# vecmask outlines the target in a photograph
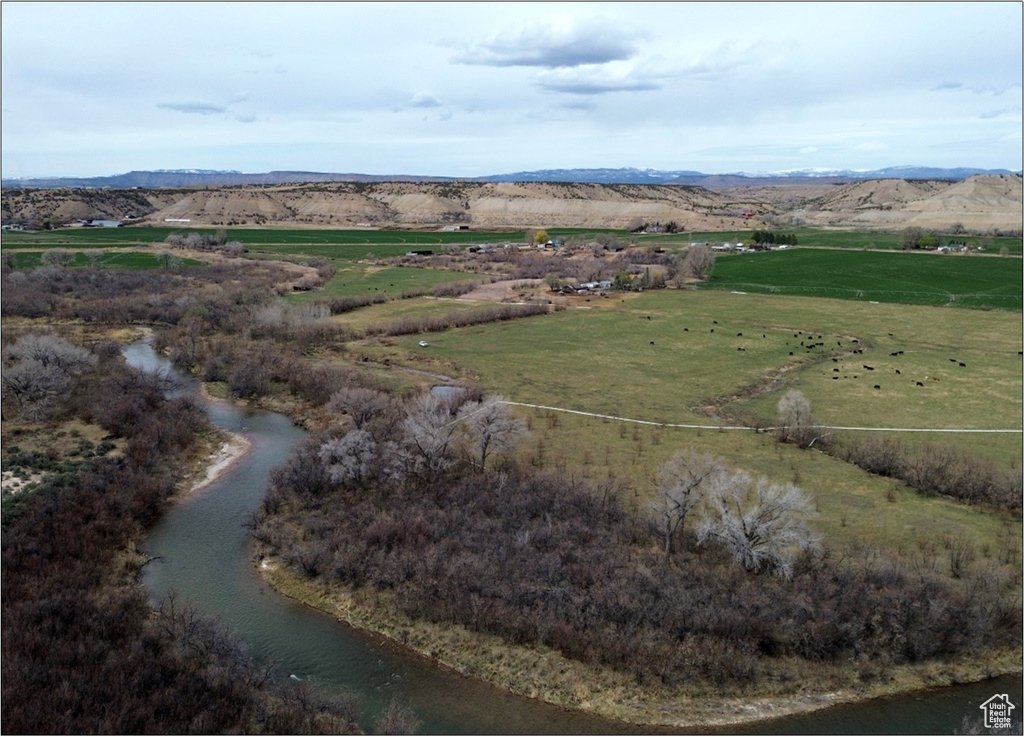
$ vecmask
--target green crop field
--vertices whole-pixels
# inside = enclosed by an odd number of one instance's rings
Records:
[[[811,228],[794,228],[780,227],[773,232],[796,235],[798,246],[809,248],[876,250],[902,250],[902,234],[898,232],[873,232]],[[752,239],[753,228],[748,230],[718,231],[698,231],[681,234],[641,234],[636,237],[639,243],[654,245],[678,244],[684,246],[694,243],[746,242]],[[1022,254],[1022,238],[969,235],[939,235],[942,242],[961,242],[972,248],[981,249],[988,253],[998,254],[1004,246],[1010,254]]]
[[[1024,285],[1020,259],[943,254],[838,251],[797,248],[792,250],[741,254],[719,257],[716,261],[713,276],[704,288],[910,304],[980,307],[1020,310]]]
[[[303,247],[395,245],[426,248],[448,244],[462,245],[503,242],[523,243],[524,231],[468,231],[352,230],[273,228],[225,228],[228,241],[237,240],[253,248],[268,246],[293,249],[299,253]],[[123,227],[119,228],[79,228],[43,231],[8,231],[3,235],[4,247],[16,248],[37,247],[41,245],[79,247],[130,245],[142,243],[160,243],[173,233],[183,234],[196,233],[212,236],[222,229],[211,228]]]
[[[142,227],[124,227],[122,228],[81,228],[33,231],[5,231],[2,237],[2,244],[5,249],[28,249],[44,247],[89,248],[118,247],[140,247],[162,242],[169,234],[181,231],[177,229]]]

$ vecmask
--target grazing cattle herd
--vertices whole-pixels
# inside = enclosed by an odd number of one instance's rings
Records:
[[[823,336],[809,333],[805,335],[803,331],[797,331],[792,334],[794,339],[803,337],[798,346],[809,354],[816,349],[824,347]],[[846,355],[863,354],[864,349],[859,347],[854,349],[853,345],[861,345],[858,338],[849,338],[846,348]],[[859,379],[859,374],[848,374],[842,375],[841,367],[833,367],[831,380],[850,379]],[[888,353],[888,357],[897,358],[905,355],[904,349]],[[957,364],[961,368],[967,368],[966,363],[956,358],[949,358],[949,362]],[[867,371],[875,371],[876,367],[861,363],[861,368]],[[840,364],[842,356],[830,355],[831,361]],[[924,381],[914,380],[915,387],[925,387]],[[940,381],[939,377],[925,376],[923,380]],[[836,340],[836,348],[844,348],[843,340]],[[739,352],[744,352],[748,349],[741,345],[735,349]],[[900,368],[894,368],[895,375],[903,376]],[[881,384],[873,384],[873,390],[882,390]],[[744,336],[744,332],[737,332],[735,337],[740,338]],[[789,356],[795,356],[796,350],[787,352]],[[643,315],[644,319],[651,320],[651,315]],[[682,328],[684,332],[690,332],[688,326]],[[712,325],[718,325],[718,320],[712,320]],[[767,339],[767,333],[762,333],[762,339]],[[715,328],[711,327],[709,333],[715,333]],[[655,341],[650,341],[651,346],[655,346]],[[889,337],[894,337],[894,333],[888,333]],[[785,345],[789,346],[791,342],[787,341]]]

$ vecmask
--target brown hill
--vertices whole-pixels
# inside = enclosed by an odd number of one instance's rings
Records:
[[[367,227],[437,228],[462,224],[479,230],[539,227],[627,228],[640,223],[674,222],[690,230],[806,225],[896,230],[912,225],[945,230],[959,222],[967,231],[1020,231],[1022,226],[1021,176],[985,175],[959,182],[919,180],[874,180],[839,183],[736,187],[714,191],[695,186],[561,183],[396,182],[344,182],[148,190],[84,189],[36,190],[13,189],[2,192],[3,223],[61,224],[82,218],[125,219],[132,215],[150,225],[187,221],[190,226]]]
[[[940,180],[870,180],[828,185],[800,185],[789,188],[762,187],[746,193],[784,211],[783,223],[853,228],[868,230],[898,230],[910,226],[949,231],[956,223],[973,232],[1020,232],[1022,228],[1022,179],[1016,175],[979,175],[960,182]]]

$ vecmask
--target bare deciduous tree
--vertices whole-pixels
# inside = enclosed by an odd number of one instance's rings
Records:
[[[179,269],[182,263],[182,259],[178,257],[171,251],[166,249],[162,249],[155,255],[162,268],[166,270],[174,270]]]
[[[511,449],[519,439],[526,434],[525,424],[514,415],[512,411],[499,395],[491,395],[478,402],[468,402],[459,409],[458,418],[470,436],[470,441],[481,468],[485,469],[487,459],[491,453]]]
[[[901,248],[904,250],[912,250],[921,248],[921,239],[925,234],[922,228],[915,226],[911,226],[904,229],[901,234]]]
[[[74,253],[66,249],[60,248],[54,248],[43,252],[41,256],[41,262],[46,266],[57,268],[63,268],[69,265],[74,258]]]
[[[420,724],[411,707],[401,704],[395,697],[375,723],[375,733],[383,735],[412,735],[418,732]]]
[[[815,441],[814,428],[812,424],[811,407],[810,403],[800,391],[791,388],[779,399],[778,408],[779,423],[776,429],[776,437],[782,442],[790,442],[806,448]]]
[[[371,474],[377,455],[377,444],[368,431],[356,429],[348,433],[343,437],[327,441],[320,448],[320,456],[326,467],[329,476],[332,482],[346,486],[354,485],[364,487]]]
[[[204,235],[197,233],[189,233],[184,240],[184,247],[193,250],[203,250],[209,245],[209,241]]]
[[[353,421],[357,429],[361,429],[371,419],[387,411],[391,405],[391,398],[385,393],[371,388],[359,387],[347,387],[336,392],[331,396],[326,406],[328,410],[334,413],[348,415]]]
[[[687,516],[699,505],[712,486],[714,478],[725,472],[723,460],[689,449],[685,449],[675,454],[670,460],[660,467],[655,482],[658,499],[652,506],[658,532],[663,539],[663,545],[666,556],[671,554],[676,534],[684,529]]]
[[[698,528],[698,539],[702,543],[710,539],[718,540],[747,571],[770,570],[788,578],[792,576],[792,566],[799,552],[816,546],[817,540],[805,519],[815,513],[812,497],[795,485],[771,483],[766,477],[754,482],[746,472],[738,471],[722,477],[707,497],[708,513]]]
[[[1,381],[3,398],[13,398],[27,420],[44,420],[49,413],[55,400],[68,392],[73,376],[80,373],[97,362],[97,358],[86,349],[76,346],[57,336],[29,334],[23,337],[4,351]]]
[[[712,271],[714,265],[715,257],[714,253],[706,246],[700,245],[694,245],[689,248],[683,260],[682,269],[682,273],[686,276],[698,279],[705,279],[709,277]]]
[[[435,478],[453,463],[454,440],[456,435],[458,421],[451,416],[448,402],[429,394],[423,394],[413,401],[407,411],[406,417],[402,424],[405,447],[411,452],[414,460],[413,472],[428,479]]]

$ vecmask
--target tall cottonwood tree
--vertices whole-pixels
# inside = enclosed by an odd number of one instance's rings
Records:
[[[791,577],[793,564],[800,552],[814,547],[819,540],[807,524],[807,518],[816,513],[811,496],[795,485],[773,483],[763,477],[755,482],[746,472],[736,471],[721,480],[707,498],[707,512],[698,529],[699,542],[715,539],[728,550],[737,562],[750,572],[769,570],[787,578]]]
[[[352,386],[344,388],[334,393],[330,398],[327,404],[327,409],[336,414],[349,416],[357,429],[361,429],[373,418],[382,414],[390,409],[392,402],[388,394],[372,388]]]
[[[63,268],[68,266],[74,259],[75,255],[72,251],[61,248],[52,248],[42,253],[41,257],[41,261],[44,265],[57,268]]]
[[[776,428],[776,437],[782,442],[794,443],[802,447],[808,447],[816,440],[815,429],[812,423],[811,404],[800,391],[791,388],[781,397],[777,407],[779,422]]]
[[[433,480],[453,464],[458,420],[452,417],[449,402],[429,394],[423,394],[412,401],[407,410],[406,416],[402,424],[404,449],[410,454],[410,469],[412,473],[427,480]]]
[[[527,432],[524,423],[516,417],[503,398],[497,395],[489,395],[479,402],[466,402],[460,409],[458,415],[466,432],[481,470],[485,469],[488,457],[493,453],[511,449]]]
[[[666,556],[671,555],[676,537],[683,531],[687,517],[697,508],[714,485],[715,481],[725,473],[725,463],[720,459],[689,448],[678,452],[667,462],[659,468],[654,484],[658,497],[652,506],[656,527],[663,541],[663,548]]]
[[[691,277],[697,279],[707,279],[711,274],[715,260],[715,255],[707,246],[699,245],[694,245],[689,248],[684,257],[681,270],[685,276]]]
[[[332,482],[349,487],[353,486],[364,487],[371,476],[377,459],[377,444],[369,432],[360,428],[347,433],[344,437],[329,440],[320,447],[319,455],[326,467],[327,472]]]

